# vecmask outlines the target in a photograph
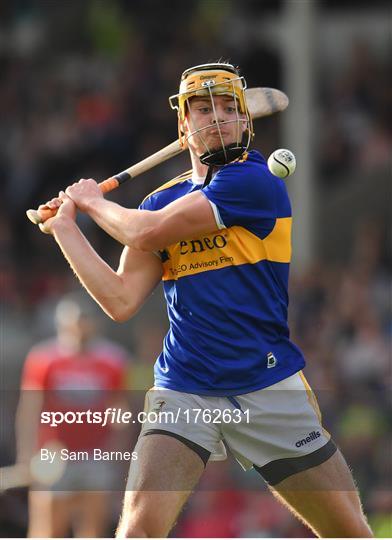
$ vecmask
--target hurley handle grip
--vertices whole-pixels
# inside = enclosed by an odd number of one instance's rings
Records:
[[[33,223],[37,225],[44,222],[50,218],[55,216],[59,208],[52,209],[42,204],[37,210],[33,209],[27,210],[26,214],[29,220]],[[115,189],[123,182],[129,179],[131,175],[125,171],[109,178],[98,184],[103,194],[107,193]]]

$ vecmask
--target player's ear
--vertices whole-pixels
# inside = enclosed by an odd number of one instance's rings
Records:
[[[179,119],[179,128],[181,132],[181,133],[186,134],[189,129],[188,118],[186,117],[183,119]]]
[[[247,118],[245,118],[242,123],[242,131],[245,132],[248,128],[248,123],[246,119]]]

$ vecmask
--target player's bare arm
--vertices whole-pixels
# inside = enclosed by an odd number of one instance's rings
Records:
[[[98,225],[119,242],[136,250],[151,251],[163,248],[175,242],[203,233],[208,233],[218,229],[210,202],[200,192],[192,193],[170,204],[158,211],[128,209],[110,201],[104,199],[95,181],[91,179],[83,179],[68,188],[66,192],[80,209],[88,214]]]
[[[60,207],[58,214],[39,226],[42,231],[53,235],[62,252],[82,284],[101,307],[111,318],[117,321],[124,321],[134,315],[154,289],[160,280],[162,273],[162,266],[158,257],[152,253],[139,251],[136,252],[130,248],[125,248],[122,254],[117,272],[112,269],[94,250],[75,222],[76,207],[72,200],[63,193],[58,197],[46,204]]]
[[[191,193],[156,212],[130,210],[104,199],[97,183],[91,179],[83,179],[67,188],[66,193],[74,202],[80,210],[89,214],[96,223],[110,235],[123,244],[138,249],[146,251],[161,249],[175,242],[204,233],[213,232],[217,227],[212,207],[201,193]],[[187,114],[181,122],[181,129],[186,137],[191,154],[193,168],[201,176],[206,176],[209,167],[200,161],[200,157],[208,149],[217,147],[222,142],[229,146],[242,137],[247,126],[245,114],[238,114],[235,100],[230,96],[215,96],[213,102],[207,97],[195,97],[190,101]]]

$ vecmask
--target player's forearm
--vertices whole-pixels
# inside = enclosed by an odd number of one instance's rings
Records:
[[[147,239],[152,239],[151,250],[157,249],[162,246],[155,245],[153,239],[159,223],[158,214],[157,213],[144,210],[128,209],[110,201],[103,199],[99,199],[86,211],[90,216],[102,229],[119,242],[125,246],[129,246],[135,249],[150,250],[150,242],[146,242]]]
[[[122,319],[122,315],[125,311],[129,311],[129,301],[121,277],[97,254],[77,226],[72,220],[64,219],[59,219],[53,227],[53,235],[63,254],[81,283],[88,292],[108,315],[112,318],[116,320]]]

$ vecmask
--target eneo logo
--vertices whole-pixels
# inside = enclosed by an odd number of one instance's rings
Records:
[[[186,241],[180,241],[180,254],[184,255],[188,253],[199,253],[208,250],[212,250],[215,248],[222,248],[226,246],[227,242],[226,238],[222,235],[216,235],[211,238],[209,237],[205,237],[201,239]]]
[[[299,448],[300,447],[307,444],[312,441],[315,440],[321,436],[321,433],[318,431],[313,431],[305,438],[300,440],[295,443],[295,446]]]

